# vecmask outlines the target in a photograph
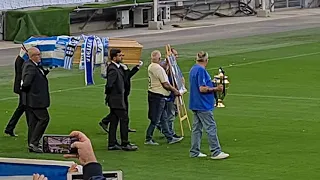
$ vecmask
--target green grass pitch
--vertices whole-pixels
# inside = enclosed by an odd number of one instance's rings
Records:
[[[107,151],[107,136],[98,125],[101,118],[107,114],[109,110],[104,104],[104,80],[100,78],[100,69],[95,70],[95,86],[84,87],[84,72],[76,69],[70,71],[61,69],[54,69],[49,76],[52,104],[49,110],[51,116],[51,120],[46,133],[55,134],[68,134],[73,130],[79,130],[84,132],[91,138],[97,158],[102,163],[104,170],[123,170],[125,179],[136,180],[179,180],[210,179],[237,180],[260,179],[318,179],[320,159],[318,159],[320,127],[320,92],[320,83],[317,79],[320,75],[320,29],[308,29],[304,30],[233,39],[227,39],[201,43],[180,45],[175,47],[179,52],[179,64],[187,81],[189,68],[193,65],[196,53],[201,50],[207,51],[210,56],[209,64],[207,68],[212,76],[217,73],[218,67],[224,67],[231,83],[225,102],[227,108],[214,110],[215,117],[218,127],[218,133],[223,150],[231,155],[229,159],[217,161],[206,159],[195,159],[189,158],[190,136],[186,123],[184,124],[186,135],[184,140],[179,144],[167,145],[157,131],[154,138],[162,145],[158,146],[147,146],[143,145],[146,129],[149,122],[147,118],[147,68],[151,50],[144,50],[143,57],[145,64],[141,71],[137,73],[133,80],[130,101],[130,126],[137,129],[137,133],[130,134],[130,140],[141,148],[137,152]],[[0,157],[32,158],[43,159],[63,160],[63,156],[48,154],[32,154],[27,152],[27,129],[24,115],[16,129],[19,138],[0,136]],[[17,105],[17,97],[12,93],[13,67],[0,67],[0,125],[3,129]],[[205,132],[202,143],[202,149],[203,153],[209,153]],[[175,121],[176,131],[180,133],[178,121]],[[189,117],[192,123],[193,116],[189,111]],[[184,99],[188,104],[188,93]],[[158,47],[163,53],[166,48]]]

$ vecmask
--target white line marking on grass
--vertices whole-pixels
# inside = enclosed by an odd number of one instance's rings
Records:
[[[280,60],[291,59],[301,57],[310,56],[320,54],[320,52],[315,52],[313,53],[307,53],[298,55],[282,57],[266,59],[264,60],[250,62],[246,63],[242,63],[233,65],[223,66],[221,67],[227,68],[244,66],[248,65],[257,64],[274,61]],[[69,91],[82,89],[96,87],[104,86],[106,84],[96,84],[98,85],[88,86],[84,86],[72,88],[62,89],[60,90],[50,91],[51,95],[53,93],[57,93]],[[4,101],[8,100],[17,99],[18,97],[18,96],[16,97],[11,97],[1,98],[0,101]],[[137,81],[149,79],[147,78],[137,78],[132,80],[133,81]],[[208,70],[213,70],[218,68],[220,67],[215,67],[211,68],[206,69]],[[189,72],[182,72],[185,74],[189,74]]]
[[[276,98],[281,99],[298,100],[307,100],[320,101],[320,98],[308,97],[303,97],[287,96],[282,96],[266,95],[261,95],[245,94],[237,94],[229,93],[231,94],[227,94],[227,96],[229,95],[233,96],[244,97],[249,97],[266,98]]]
[[[302,97],[286,96],[280,96],[266,95],[262,95],[246,94],[241,94],[227,93],[227,96],[231,96],[246,97],[264,98],[274,98],[281,99],[298,100],[309,100],[320,101],[320,98],[306,97]],[[134,91],[143,91],[147,92],[147,90],[145,89],[131,89]],[[188,91],[187,93],[189,93]]]

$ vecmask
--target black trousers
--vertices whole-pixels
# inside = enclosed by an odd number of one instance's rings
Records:
[[[43,135],[48,125],[50,117],[49,118],[49,114],[46,108],[36,109],[30,107],[26,107],[26,115],[28,127],[28,144],[32,144],[36,146],[40,145],[39,144],[39,142]]]
[[[113,146],[117,144],[117,140],[116,135],[117,131],[117,127],[120,121],[120,129],[121,145],[126,146],[128,143],[129,145],[128,136],[128,122],[129,118],[128,117],[127,110],[123,109],[112,109],[111,108],[110,113],[108,116],[110,121],[109,132],[109,138],[108,145],[109,147]]]
[[[125,99],[124,99],[126,107],[126,111],[128,116],[128,128],[129,126],[129,107],[128,100],[128,96],[125,96]],[[111,117],[109,113],[107,116],[102,119],[103,124],[108,125],[109,124],[111,120],[110,117]]]
[[[13,132],[18,122],[22,115],[25,111],[25,109],[22,103],[21,93],[20,95],[19,93],[19,102],[18,106],[12,116],[7,125],[5,129],[5,131],[9,132]]]

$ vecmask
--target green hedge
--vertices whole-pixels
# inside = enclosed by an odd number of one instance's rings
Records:
[[[69,13],[74,9],[70,8],[49,8],[47,9],[36,10],[28,11],[7,11],[6,13],[5,20],[6,24],[5,29],[5,40],[12,41],[16,43],[20,43],[24,41],[30,37],[30,36],[39,35],[55,36],[56,35],[70,35],[70,20]]]

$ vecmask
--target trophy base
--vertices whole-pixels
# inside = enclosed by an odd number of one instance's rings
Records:
[[[218,99],[218,103],[214,105],[216,106],[214,107],[223,108],[226,106],[222,103],[224,102],[220,99]]]
[[[221,102],[220,101],[216,107],[220,108],[224,108],[226,106]]]

